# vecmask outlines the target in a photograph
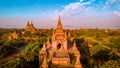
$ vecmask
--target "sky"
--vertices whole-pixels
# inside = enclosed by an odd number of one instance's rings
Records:
[[[0,0],[0,28],[24,28],[28,21],[32,21],[33,25],[37,28],[55,28],[57,23],[58,17],[59,16],[61,17],[62,25],[63,23],[63,28],[99,28],[110,29],[108,28],[115,29],[119,29],[120,27],[120,0]]]

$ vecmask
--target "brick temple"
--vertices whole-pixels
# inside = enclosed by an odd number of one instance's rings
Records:
[[[43,56],[43,59],[42,64],[39,64],[39,68],[49,68],[48,64],[50,63],[57,68],[65,68],[67,67],[72,68],[70,67],[75,68],[82,68],[82,65],[80,61],[80,57],[81,55],[76,46],[75,40],[74,43],[71,48],[67,48],[69,47],[68,42],[68,40],[66,32],[63,28],[62,25],[60,17],[58,19],[58,23],[56,29],[53,30],[52,38],[52,42],[51,44],[48,37],[47,42],[44,42],[42,49],[39,51],[39,56],[40,58],[38,59],[41,59],[40,55],[41,56]],[[71,53],[74,58],[74,62],[71,58],[70,60],[70,55]]]

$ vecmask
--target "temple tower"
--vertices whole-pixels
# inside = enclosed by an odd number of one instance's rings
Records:
[[[29,22],[29,20],[27,24],[25,27],[25,31],[31,31],[29,32],[34,33],[36,30],[34,26],[33,25],[32,21]]]
[[[39,60],[39,62],[40,67],[38,68],[48,68],[47,60],[46,57],[47,55],[45,41],[42,48],[39,52],[39,54],[40,56],[41,54],[41,56],[38,57],[40,58]],[[40,57],[43,56],[43,61],[41,65],[40,64],[41,61],[40,60],[42,58]]]
[[[68,44],[67,40],[68,40],[69,37],[67,36],[67,32],[64,30],[63,29],[60,17],[59,16],[57,25],[56,29],[53,29],[52,38],[52,44],[50,44],[49,37],[47,39],[46,43],[44,42],[43,48],[40,50],[39,55],[45,56],[44,57],[44,58],[41,66],[39,67],[47,68],[48,66],[47,62],[48,64],[49,62],[54,66],[58,66],[56,67],[55,68],[59,67],[57,68],[61,67],[59,68],[64,68],[64,66],[69,68],[73,67],[71,68],[82,68],[82,63],[81,65],[80,59],[81,55],[76,46],[75,40],[73,45],[72,47],[68,47],[70,46],[72,45],[67,46],[69,45]],[[71,62],[69,61],[73,59],[70,59],[70,57],[69,53],[73,54],[73,57],[75,57],[75,62],[72,63],[74,64],[69,63]],[[41,59],[40,56],[39,59]]]
[[[39,67],[42,68],[48,68],[47,60],[46,57],[47,53],[43,55],[43,62],[41,66]]]
[[[58,19],[58,23],[56,28],[57,29],[53,30],[52,41],[52,49],[57,50],[58,48],[56,47],[60,46],[58,45],[63,46],[63,48],[67,50],[67,37],[65,31],[63,30],[60,17]]]
[[[72,64],[74,64],[74,68],[82,68],[82,63],[81,65],[80,59],[81,55],[76,46],[75,40],[74,43],[71,49],[70,48],[71,53],[73,53],[75,58],[73,59],[75,59],[75,63]]]

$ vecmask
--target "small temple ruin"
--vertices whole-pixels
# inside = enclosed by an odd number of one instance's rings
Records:
[[[19,36],[16,32],[15,30],[13,33],[8,36],[8,38],[9,40],[14,39],[18,39],[19,37]]]
[[[70,47],[68,44],[67,34],[65,30],[63,30],[61,20],[59,16],[58,23],[56,29],[53,30],[52,38],[52,42],[51,44],[48,37],[47,42],[44,42],[42,49],[39,51],[39,68],[49,68],[49,65],[47,64],[51,64],[51,67],[53,64],[53,67],[51,68],[55,67],[56,68],[72,68],[70,67],[75,68],[82,68],[82,63],[81,65],[80,59],[81,55],[76,46],[76,44],[75,40],[71,48]],[[42,55],[43,59],[42,64],[40,60]],[[74,56],[74,60],[69,58],[72,56],[70,55],[71,53],[73,58]]]

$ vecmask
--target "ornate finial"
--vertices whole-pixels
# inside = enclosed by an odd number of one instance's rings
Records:
[[[59,16],[58,20],[57,29],[62,29],[62,26],[60,16]]]
[[[62,21],[60,19],[60,15],[58,18],[58,21]]]
[[[31,19],[30,24],[32,24],[32,20]]]
[[[29,24],[29,19],[27,24],[28,26]]]
[[[45,42],[44,40],[43,46],[41,50],[46,50],[46,47]]]
[[[76,43],[74,39],[74,44],[72,45],[76,46]]]

